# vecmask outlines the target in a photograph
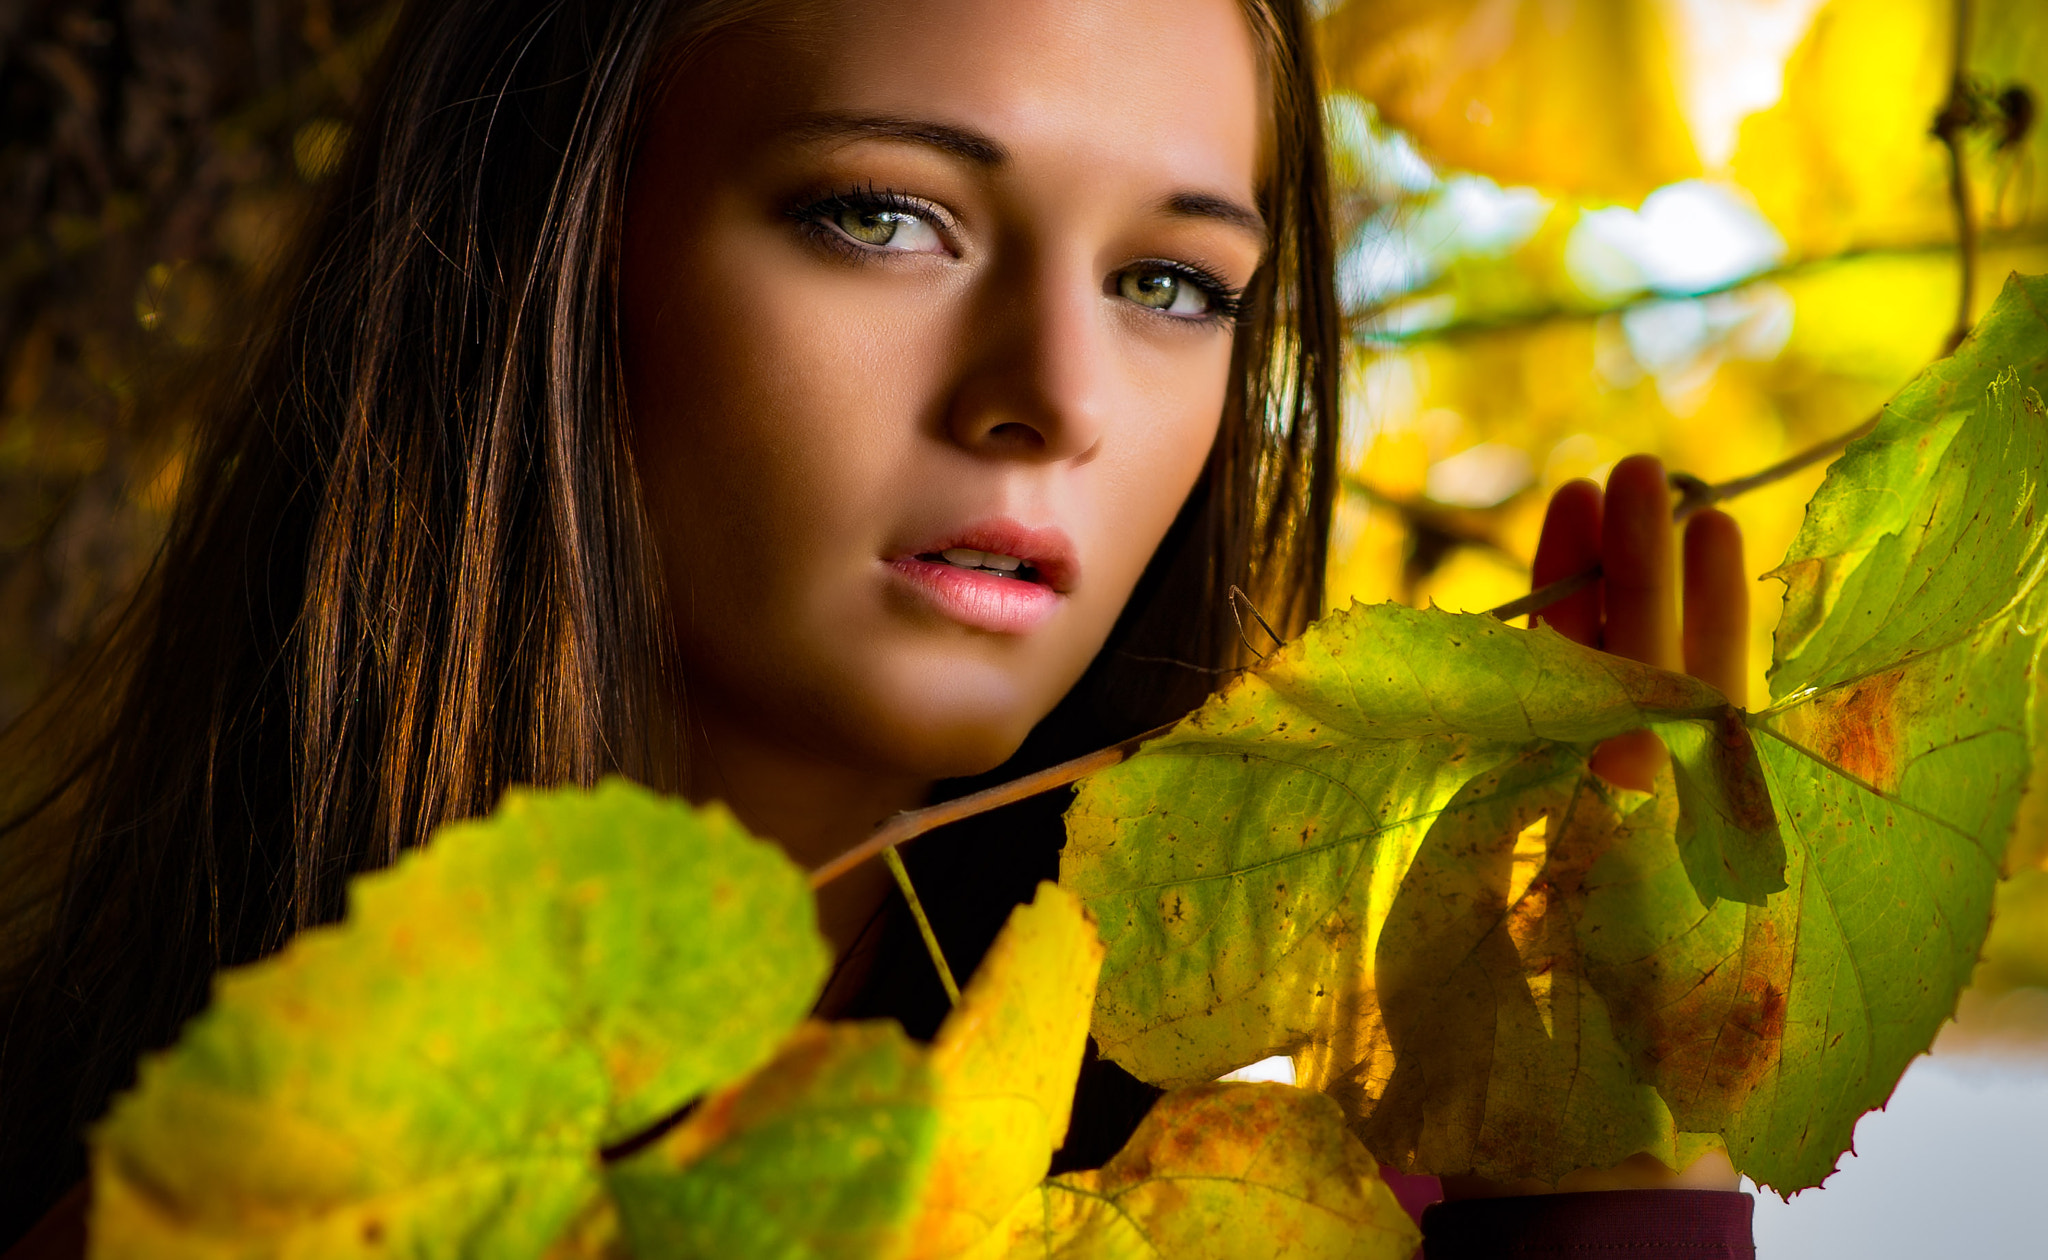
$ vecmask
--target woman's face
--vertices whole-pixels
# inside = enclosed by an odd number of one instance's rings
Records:
[[[1008,756],[1094,657],[1208,458],[1230,378],[1233,298],[1260,262],[1265,240],[1254,197],[1262,144],[1261,78],[1239,0],[824,0],[772,24],[723,37],[681,70],[656,106],[630,182],[622,261],[622,312],[629,404],[637,459],[663,555],[693,723],[869,771],[928,778],[985,770]]]

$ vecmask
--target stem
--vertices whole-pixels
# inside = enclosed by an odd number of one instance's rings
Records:
[[[1873,430],[1881,415],[1880,411],[1853,428],[1747,476],[1712,484],[1683,473],[1672,473],[1670,480],[1682,496],[1673,510],[1673,523],[1680,523],[1704,509],[1778,481],[1839,453],[1849,444]],[[1488,615],[1506,621],[1541,610],[1585,588],[1602,575],[1597,562],[1585,570],[1546,585],[1490,611]]]
[[[1962,141],[1977,114],[1966,71],[1971,22],[1971,0],[1955,0],[1950,95],[1933,123],[1932,134],[1944,144],[1948,154],[1950,196],[1956,222],[1960,275],[1957,317],[1945,345],[1951,353],[1971,331],[1977,242]]]
[[[935,966],[951,1007],[959,1007],[960,992],[952,972],[899,854],[893,846],[883,851],[883,859],[909,906],[929,955]]]
[[[1144,743],[1173,731],[1178,722],[1167,724],[1105,748],[961,798],[925,808],[895,815],[859,844],[811,871],[811,888],[821,888],[875,856],[937,828],[1072,783],[1126,759]]]

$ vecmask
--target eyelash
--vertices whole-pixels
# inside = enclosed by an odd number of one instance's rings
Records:
[[[867,259],[889,251],[851,239],[829,222],[841,212],[872,213],[879,211],[911,214],[925,220],[943,235],[952,229],[950,219],[928,202],[888,189],[870,186],[848,189],[790,207],[786,212],[810,237],[848,257]],[[1191,324],[1233,325],[1242,313],[1244,289],[1231,285],[1214,272],[1197,264],[1156,258],[1136,260],[1117,275],[1139,268],[1168,272],[1194,285],[1206,297],[1210,309],[1201,316],[1161,315],[1176,322]]]

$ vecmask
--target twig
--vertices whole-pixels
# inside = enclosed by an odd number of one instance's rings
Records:
[[[1505,622],[1547,608],[1592,584],[1602,576],[1601,566],[1597,562],[1586,570],[1551,583],[1489,611],[1488,615]]]
[[[1177,724],[1171,722],[1106,748],[949,802],[897,814],[857,845],[813,870],[809,878],[812,889],[823,887],[873,857],[939,827],[1075,782],[1097,771],[1122,762],[1146,742],[1169,733]]]
[[[951,1006],[956,1008],[960,1002],[960,992],[956,981],[897,849],[891,846],[881,853],[885,863],[895,880],[909,907]]]
[[[1750,475],[1711,485],[1684,473],[1672,473],[1672,484],[1682,495],[1674,510],[1674,523],[1682,522],[1699,511],[1783,479],[1812,465],[1831,458],[1874,429],[1883,413],[1879,412],[1853,428]]]
[[[1751,474],[1719,483],[1708,483],[1687,473],[1670,473],[1669,482],[1681,495],[1673,510],[1674,524],[1683,522],[1695,513],[1778,481],[1833,456],[1876,428],[1881,411],[1853,428]],[[1601,577],[1601,568],[1597,562],[1585,570],[1546,585],[1489,611],[1488,615],[1503,621],[1538,612],[1581,590]]]
[[[1933,123],[1932,134],[1945,145],[1949,161],[1949,190],[1956,223],[1958,249],[1960,257],[1960,278],[1957,317],[1945,346],[1951,353],[1970,332],[1972,319],[1977,242],[1962,138],[1978,119],[1975,97],[1967,78],[1967,60],[1971,23],[1971,0],[1955,0],[1954,11],[1950,95]]]
[[[1239,586],[1233,584],[1228,587],[1227,599],[1243,645],[1261,661],[1267,655],[1251,643],[1246,633],[1242,616],[1238,607],[1240,600],[1276,646],[1284,646],[1285,640],[1275,632],[1251,599]]]

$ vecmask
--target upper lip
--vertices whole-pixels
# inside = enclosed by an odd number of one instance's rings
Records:
[[[996,518],[929,536],[924,542],[905,550],[905,558],[959,548],[1015,557],[1034,570],[1041,581],[1059,593],[1069,592],[1078,576],[1079,567],[1071,541],[1063,531],[1053,526],[1026,526],[1006,518]]]

